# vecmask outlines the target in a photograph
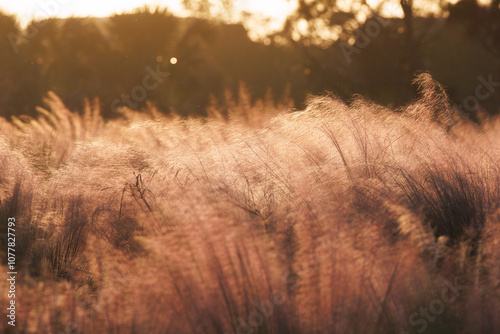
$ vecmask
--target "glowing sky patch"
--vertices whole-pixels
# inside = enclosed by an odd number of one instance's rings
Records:
[[[108,16],[112,14],[126,12],[145,5],[165,7],[175,14],[182,16],[187,15],[181,4],[181,0],[88,0],[84,1],[68,0],[26,0],[20,1],[4,0],[0,0],[0,9],[8,13],[12,13],[17,15],[22,26],[25,26],[28,22],[34,18],[60,17],[77,16],[95,16],[99,17]],[[282,22],[290,12],[294,9],[296,5],[294,1],[280,0],[239,0],[234,2],[236,11],[246,11],[257,14],[261,14],[274,20]]]

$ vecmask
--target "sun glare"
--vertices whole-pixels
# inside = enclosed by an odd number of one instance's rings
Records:
[[[173,10],[177,10],[181,7],[176,5],[176,1],[171,0],[163,1],[128,0],[118,1],[103,1],[97,0],[79,1],[57,0],[47,0],[43,1],[39,0],[14,1],[0,0],[0,9],[7,12],[16,14],[18,17],[23,27],[33,19],[41,19],[49,17],[89,16],[94,16],[99,17],[108,16],[114,13],[118,13],[126,11],[130,11],[145,4],[167,6]]]
[[[145,5],[164,7],[176,15],[181,16],[189,15],[182,5],[182,0],[110,0],[106,1],[96,0],[80,1],[58,0],[30,0],[18,1],[0,0],[0,10],[17,15],[20,24],[24,27],[33,19],[41,19],[49,17],[90,16],[103,17],[118,13],[126,12]],[[233,0],[235,15],[247,12],[271,19],[266,25],[266,30],[279,30],[287,16],[297,8],[297,1],[287,0]],[[404,17],[399,1],[367,0],[367,4],[372,8],[380,8],[383,16],[396,17]],[[440,11],[439,5],[435,1],[427,0],[415,1],[415,7],[417,11],[426,13]],[[360,13],[359,2],[351,0],[339,0],[337,3],[340,10]],[[492,0],[480,0],[481,5],[488,4]],[[257,20],[255,25],[262,26],[262,21]],[[455,3],[459,0],[448,0],[449,3]]]
[[[182,0],[111,0],[105,1],[97,0],[79,1],[57,0],[34,0],[16,1],[0,0],[0,10],[18,15],[21,26],[25,26],[33,19],[41,19],[49,17],[90,16],[102,17],[111,15],[117,13],[126,12],[145,5],[165,7],[175,14],[181,16],[188,15],[182,5]],[[296,6],[295,1],[279,0],[235,0],[234,7],[236,12],[249,12],[267,17],[282,22],[286,17]]]
[[[284,18],[292,11],[297,7],[295,1],[279,0],[275,0],[271,1],[267,0],[244,0],[241,6],[241,9],[254,13],[258,13],[267,16],[277,18]]]

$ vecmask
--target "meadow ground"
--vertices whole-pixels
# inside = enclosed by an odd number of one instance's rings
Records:
[[[395,112],[358,97],[348,105],[331,96],[313,97],[303,112],[265,102],[250,104],[243,95],[223,116],[213,109],[207,119],[185,119],[160,114],[152,107],[141,113],[123,109],[121,118],[104,121],[95,104],[89,103],[82,114],[68,111],[56,96],[50,95],[38,118],[19,117],[9,121],[0,119],[0,222],[6,234],[9,216],[16,218],[16,327],[7,324],[9,281],[1,280],[0,307],[4,310],[0,330],[6,333],[445,333],[500,333],[500,121],[496,118],[483,118],[479,126],[462,117],[449,103],[440,86],[425,75],[420,77],[421,99]],[[7,238],[1,238],[2,271],[7,273]]]

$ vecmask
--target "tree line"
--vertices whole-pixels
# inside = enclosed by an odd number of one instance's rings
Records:
[[[276,103],[289,96],[299,109],[309,94],[320,94],[328,90],[347,100],[354,94],[361,94],[377,102],[393,107],[409,102],[416,95],[411,83],[414,74],[426,70],[446,87],[454,102],[473,114],[480,108],[494,114],[499,112],[500,94],[500,20],[499,1],[495,0],[488,6],[480,6],[476,0],[463,0],[454,5],[443,6],[439,15],[422,14],[412,1],[402,0],[403,18],[384,17],[383,7],[371,8],[362,0],[359,9],[367,13],[361,21],[354,10],[337,7],[337,2],[329,0],[310,2],[300,0],[297,11],[291,15],[281,31],[274,33],[259,41],[252,41],[242,23],[228,23],[206,16],[186,18],[175,17],[165,9],[141,8],[132,13],[119,14],[106,18],[52,18],[32,22],[22,30],[13,16],[0,13],[0,116],[34,114],[36,106],[41,105],[47,92],[54,91],[73,110],[80,110],[86,99],[98,99],[105,117],[115,117],[120,106],[141,109],[151,102],[164,112],[174,111],[184,115],[204,115],[209,104],[215,103],[223,110],[226,106],[228,93],[237,99],[239,88],[244,84],[253,100],[271,96]],[[476,97],[477,86],[488,80],[492,90],[487,98]],[[197,11],[210,13],[209,2],[197,2],[193,0],[185,3]],[[231,13],[231,1],[225,1],[225,13]],[[325,28],[331,29],[330,35],[325,35]]]

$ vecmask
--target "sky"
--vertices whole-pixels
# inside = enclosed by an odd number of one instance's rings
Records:
[[[189,15],[184,10],[180,0],[58,0],[22,0],[18,1],[8,0],[0,0],[0,9],[8,13],[14,14],[18,17],[20,25],[24,27],[34,18],[40,19],[55,16],[59,17],[78,16],[89,16],[104,17],[116,13],[126,12],[145,5],[167,7],[169,11],[179,16],[185,16]],[[236,10],[246,11],[272,19],[266,25],[265,30],[280,30],[288,14],[296,8],[297,0],[234,0]],[[401,17],[403,14],[398,0],[386,1],[382,15]],[[419,0],[414,2],[416,7],[421,6],[430,10],[436,10],[438,1],[434,0]],[[339,4],[345,3],[346,10],[352,4],[352,0],[338,0]],[[374,9],[382,0],[367,0]],[[491,0],[480,0],[479,3],[487,3]],[[451,3],[455,3],[459,0],[447,0]],[[258,26],[263,21],[259,21],[253,26]]]
[[[181,4],[181,0],[88,0],[84,1],[80,0],[24,0],[20,1],[4,0],[0,0],[0,9],[8,13],[16,14],[19,19],[21,26],[26,26],[32,18],[45,18],[53,16],[62,17],[67,17],[72,15],[81,16],[92,16],[103,17],[118,12],[130,11],[146,4],[154,6],[166,7],[173,13],[181,16],[186,15]],[[272,24],[279,28],[288,14],[294,9],[296,1],[278,0],[235,0],[235,6],[236,8],[254,13],[259,13],[274,20]]]

